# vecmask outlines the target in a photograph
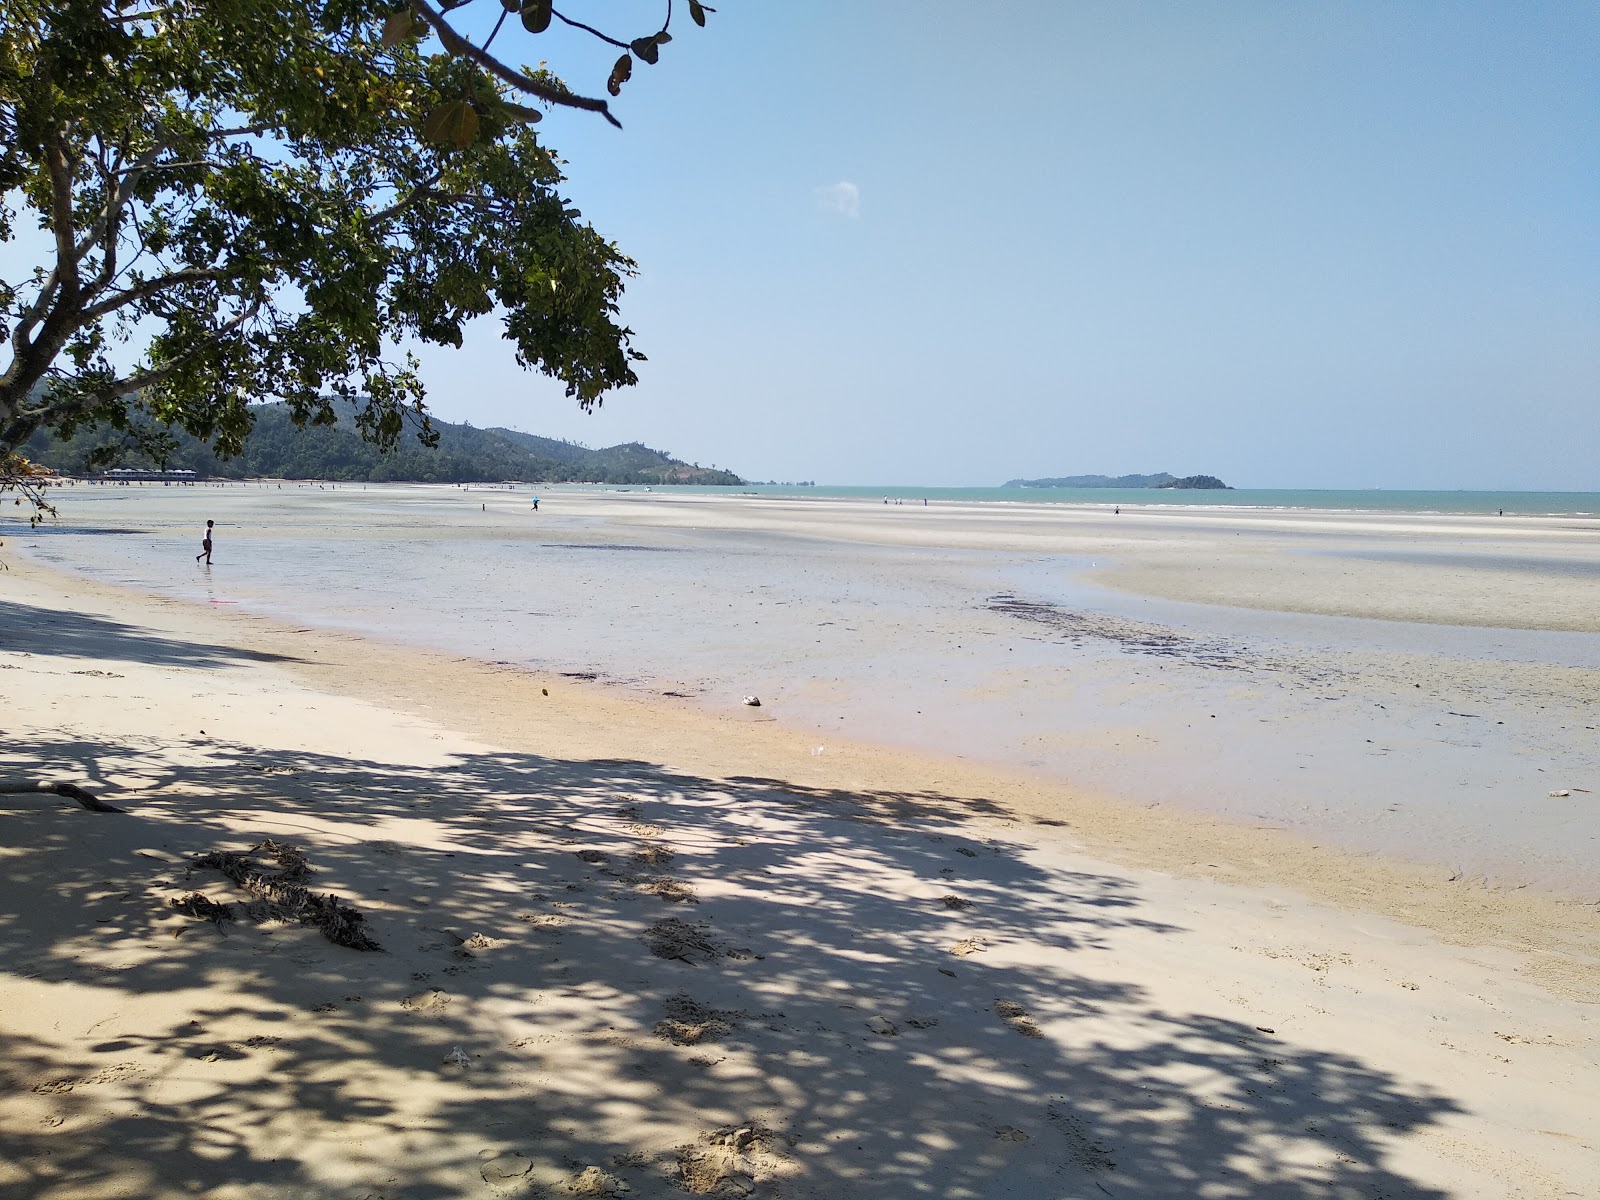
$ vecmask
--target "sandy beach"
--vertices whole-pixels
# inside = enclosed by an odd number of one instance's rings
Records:
[[[101,815],[48,795],[6,797],[0,970],[0,1196],[406,1199],[469,1196],[1075,1197],[1569,1197],[1600,1190],[1600,924],[1575,879],[1594,859],[1595,531],[1577,522],[1371,515],[873,511],[872,506],[617,497],[546,503],[532,530],[519,496],[410,491],[364,517],[360,493],[312,500],[324,597],[291,612],[262,560],[293,576],[304,563],[276,550],[283,523],[246,489],[120,507],[134,539],[8,536],[0,582],[0,776],[71,780],[128,811]],[[446,537],[503,564],[517,539],[541,553],[529,630],[477,650],[469,615],[430,642],[412,633],[422,615],[338,588],[346,565],[382,555],[432,599],[425,534],[440,504],[457,505]],[[222,852],[269,874],[304,860],[306,887],[354,906],[377,951],[340,946],[197,859]],[[218,515],[220,567],[209,577],[154,573],[181,546],[200,511]],[[703,626],[667,622],[697,593],[716,645],[673,676]],[[594,571],[626,557],[645,583],[619,598]],[[815,611],[833,600],[859,640],[830,644]],[[1191,759],[1223,785],[1162,793]],[[900,696],[961,717],[929,732]],[[1005,630],[1021,635],[970,660],[952,651]],[[1288,771],[1311,782],[1260,819]],[[714,536],[721,574],[708,579],[691,556]],[[768,548],[796,564],[774,593]],[[1409,798],[1427,800],[1411,818],[1372,816]],[[109,529],[104,514],[64,505],[65,517]],[[1027,714],[1048,705],[1062,728],[1041,729]],[[931,692],[932,665],[958,682]],[[1196,696],[1225,702],[1198,719]]]

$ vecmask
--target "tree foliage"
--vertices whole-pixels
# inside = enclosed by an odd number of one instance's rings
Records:
[[[426,443],[432,437],[413,360],[394,349],[409,340],[459,347],[465,322],[498,310],[519,363],[558,379],[585,409],[635,379],[631,332],[618,322],[618,298],[635,265],[561,197],[559,162],[536,134],[537,100],[605,110],[541,71],[513,70],[450,24],[455,9],[417,0],[401,11],[369,0],[0,0],[0,241],[12,241],[32,222],[49,246],[35,270],[0,282],[0,459],[41,428],[69,435],[80,425],[108,426],[144,442],[171,425],[236,454],[250,426],[252,401],[281,398],[298,423],[332,423],[334,400],[361,398],[356,419],[362,437],[392,446],[411,418]],[[522,5],[521,33],[560,16],[549,4]],[[643,58],[671,38],[665,27],[627,49]]]

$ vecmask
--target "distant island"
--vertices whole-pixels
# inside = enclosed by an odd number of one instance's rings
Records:
[[[47,467],[77,476],[111,468],[188,470],[203,479],[273,478],[368,482],[587,482],[632,485],[689,484],[739,486],[745,482],[734,472],[688,463],[636,442],[601,449],[501,428],[482,429],[435,419],[432,426],[441,435],[438,447],[429,449],[409,437],[387,455],[360,438],[348,407],[334,425],[295,427],[284,404],[272,403],[255,407],[255,425],[239,457],[219,460],[207,445],[186,434],[175,434],[176,445],[161,463],[126,447],[123,436],[112,430],[79,431],[69,440],[39,432],[20,449],[23,454]]]
[[[1032,488],[1092,488],[1233,490],[1217,477],[1209,475],[1195,475],[1179,478],[1163,472],[1149,475],[1132,474],[1115,477],[1100,475],[1087,475],[1033,479],[1014,479],[1006,482],[1003,487]]]

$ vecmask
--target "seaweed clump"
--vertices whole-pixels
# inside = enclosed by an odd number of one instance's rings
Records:
[[[193,858],[191,868],[214,869],[255,899],[245,907],[252,919],[296,922],[317,927],[332,943],[363,951],[382,951],[382,946],[365,930],[365,916],[357,908],[332,893],[316,893],[304,884],[312,871],[303,852],[293,846],[268,838],[246,851],[215,851]]]

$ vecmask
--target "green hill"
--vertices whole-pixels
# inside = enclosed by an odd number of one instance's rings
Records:
[[[123,436],[109,430],[80,431],[69,440],[38,433],[23,446],[22,454],[54,469],[80,476],[111,467],[186,469],[211,478],[265,477],[351,481],[486,482],[591,482],[634,485],[685,484],[740,485],[743,481],[732,472],[697,467],[635,442],[599,450],[504,429],[486,429],[434,420],[440,439],[436,449],[406,437],[394,451],[384,454],[358,437],[349,409],[331,426],[296,428],[281,403],[256,406],[254,427],[239,457],[219,460],[204,443],[180,433],[171,452],[162,463],[128,447]]]

